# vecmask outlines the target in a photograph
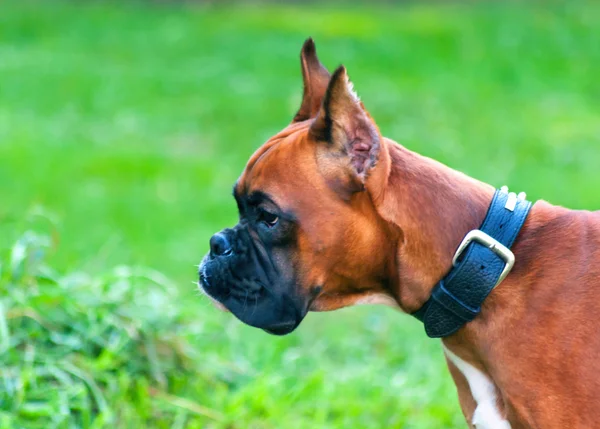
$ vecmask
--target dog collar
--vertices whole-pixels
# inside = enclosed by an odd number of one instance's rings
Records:
[[[499,285],[509,273],[514,265],[515,257],[510,249],[522,227],[531,208],[531,202],[527,201],[525,193],[509,193],[507,187],[503,187],[495,193],[484,221],[479,229],[471,231],[467,234],[458,248],[453,259],[453,268],[433,289],[432,295],[422,308],[411,314],[424,323],[426,333],[431,339],[447,336],[455,332],[465,324],[473,319],[480,313],[482,303],[495,287]]]

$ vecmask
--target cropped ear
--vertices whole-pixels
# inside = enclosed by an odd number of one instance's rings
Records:
[[[369,173],[376,163],[379,155],[380,145],[380,135],[379,130],[355,92],[352,84],[349,80],[345,67],[341,65],[334,73],[329,84],[320,110],[315,120],[311,126],[310,133],[315,140],[327,142],[328,151],[333,151],[336,158],[344,158],[354,182],[362,189]]]
[[[331,76],[329,72],[320,62],[317,56],[315,45],[311,37],[304,42],[301,53],[301,63],[303,82],[303,97],[301,106],[294,118],[292,122],[300,122],[314,117],[318,112],[329,81]]]

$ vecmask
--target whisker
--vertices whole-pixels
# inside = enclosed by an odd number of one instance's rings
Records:
[[[246,296],[244,302],[243,309],[243,311],[244,313],[246,308],[248,295],[248,290],[246,290]]]
[[[252,317],[254,314],[258,306],[258,296],[259,295],[255,294],[255,302],[254,307],[253,309],[250,317]]]

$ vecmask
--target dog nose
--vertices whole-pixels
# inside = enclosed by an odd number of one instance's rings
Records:
[[[210,242],[210,251],[213,256],[226,256],[232,253],[232,248],[230,243],[228,239],[225,234],[221,233],[217,233],[211,237]]]

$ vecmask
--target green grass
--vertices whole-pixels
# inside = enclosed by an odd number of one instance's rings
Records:
[[[246,326],[212,308],[194,289],[195,271],[212,232],[237,221],[231,187],[252,151],[289,121],[298,106],[301,90],[298,56],[304,38],[314,36],[322,61],[332,69],[344,62],[362,99],[385,134],[408,147],[490,183],[527,191],[531,199],[541,198],[575,208],[600,209],[600,32],[600,6],[596,2],[542,3],[419,4],[394,7],[311,8],[299,6],[267,6],[218,9],[201,4],[96,2],[82,3],[7,0],[0,7],[0,389],[0,428],[38,427],[311,428],[393,427],[414,428],[465,427],[438,342],[426,338],[419,323],[390,309],[373,307],[310,315],[295,334],[278,339]]]

